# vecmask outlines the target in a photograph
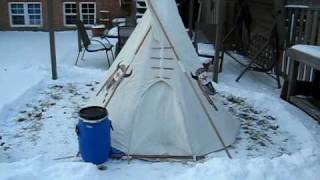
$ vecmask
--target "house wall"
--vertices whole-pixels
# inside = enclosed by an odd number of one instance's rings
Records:
[[[44,30],[48,27],[47,16],[47,0],[0,0],[0,30]],[[41,2],[42,12],[42,27],[11,27],[10,24],[9,9],[8,2]],[[99,10],[109,10],[111,18],[121,16],[127,16],[131,13],[129,12],[130,8],[120,7],[120,4],[118,0],[79,0],[79,2],[96,2],[96,14],[97,24],[99,21],[100,15]],[[76,27],[68,27],[64,26],[63,7],[63,2],[76,2],[76,0],[55,0],[54,9],[54,26],[56,30],[74,29]]]

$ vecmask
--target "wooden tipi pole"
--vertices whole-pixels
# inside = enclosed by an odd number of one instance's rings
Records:
[[[222,48],[223,30],[224,19],[225,9],[225,0],[216,0],[216,7],[217,13],[216,11],[217,26],[215,47],[215,59],[213,63],[213,81],[217,83],[218,81],[218,74],[220,70],[219,63],[220,65],[220,60],[222,63],[222,59],[220,59],[221,52]]]

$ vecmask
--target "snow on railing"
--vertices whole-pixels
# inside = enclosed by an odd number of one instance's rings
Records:
[[[320,8],[316,7],[301,5],[288,5],[284,7],[287,9],[286,23],[288,28],[286,35],[285,48],[290,48],[292,45],[299,44],[320,45]],[[310,67],[304,65],[300,65],[299,69],[298,78],[300,80],[311,81],[313,77],[313,69]],[[283,76],[286,77],[289,73],[289,69],[291,62],[289,58],[284,55],[283,57],[281,69]]]

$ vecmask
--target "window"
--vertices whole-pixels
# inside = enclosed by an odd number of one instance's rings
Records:
[[[64,3],[64,25],[68,26],[69,25],[74,25],[76,24],[77,12],[76,3],[72,2],[67,2],[69,3]]]
[[[95,3],[80,3],[81,11],[81,20],[82,20],[84,24],[88,25],[92,25],[95,24],[96,15],[95,10]]]
[[[86,26],[87,25],[94,25],[96,22],[96,6],[95,2],[81,2],[79,7],[80,9],[80,18]],[[74,26],[76,23],[77,14],[77,10],[76,3],[74,2],[65,2],[63,6],[64,16],[64,25],[67,26]]]
[[[10,23],[12,27],[16,27],[33,26],[42,26],[42,22],[41,3],[36,2],[10,2],[9,5]]]

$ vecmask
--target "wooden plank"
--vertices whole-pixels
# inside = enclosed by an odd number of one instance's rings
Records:
[[[311,44],[315,44],[316,42],[317,29],[318,23],[318,18],[319,12],[317,11],[315,11],[313,17],[312,25],[312,29],[311,33],[310,42]]]
[[[301,42],[302,42],[304,38],[303,39],[304,34],[304,30],[305,18],[305,11],[306,13],[305,9],[301,9],[300,13],[299,24],[299,34],[298,41]]]
[[[311,72],[312,68],[310,66],[306,66],[305,73],[305,80],[307,81],[311,81]]]
[[[286,54],[285,50],[283,53],[282,60],[280,65],[280,69],[282,71],[280,72],[283,77],[286,77],[287,75],[286,69],[286,65],[288,58],[286,55]]]
[[[311,72],[310,81],[312,81],[313,80],[314,72],[315,71],[314,68],[311,68]]]
[[[292,30],[291,34],[292,32],[291,39],[291,44],[296,44],[297,38],[296,39],[297,33],[297,28],[296,28],[299,16],[298,18],[297,14],[298,16],[298,9],[297,9],[295,10],[294,11],[292,25]]]
[[[304,70],[304,66],[306,65],[302,64],[299,64],[298,76],[298,80],[303,80]]]
[[[311,56],[311,55],[301,51],[299,51],[291,48],[287,50],[288,56],[302,63],[310,66],[318,70],[320,70],[320,57]]]
[[[295,61],[293,61],[290,66],[290,68],[288,80],[289,84],[288,84],[287,101],[290,101],[290,97],[294,95],[295,90],[296,86],[296,82],[297,78],[298,70],[299,63]]]
[[[218,83],[218,77],[220,69],[220,63],[223,63],[223,59],[220,58],[220,54],[222,50],[223,34],[224,34],[223,29],[224,29],[223,24],[225,20],[225,15],[224,17],[226,4],[224,0],[218,0],[216,4],[217,4],[217,17],[218,15],[217,23],[216,27],[217,27],[216,33],[215,46],[215,61],[213,61],[213,81],[217,83]]]
[[[306,24],[304,38],[304,42],[308,44],[309,41],[310,43],[310,39],[312,24],[312,20],[313,16],[312,15],[312,11],[310,10],[309,9],[307,13]]]
[[[318,24],[319,28],[318,26],[318,36],[317,34],[318,38],[316,44],[316,45],[320,45],[320,22],[318,22],[319,26]],[[320,21],[320,19],[318,20]]]
[[[312,104],[308,99],[294,96],[290,97],[290,102],[292,103],[304,111],[316,120],[320,122],[320,107],[318,107]]]

